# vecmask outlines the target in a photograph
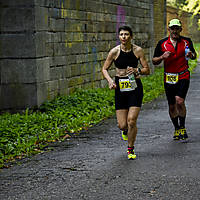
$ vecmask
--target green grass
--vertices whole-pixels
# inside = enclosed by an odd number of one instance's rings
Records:
[[[66,137],[70,137],[71,134],[77,133],[98,123],[102,120],[115,114],[114,101],[114,91],[107,88],[102,89],[79,90],[69,96],[62,96],[58,97],[54,100],[45,102],[38,111],[34,112],[27,109],[24,114],[11,114],[7,113],[0,115],[0,168],[4,166],[6,162],[15,160],[16,158],[20,158],[41,152],[49,142],[61,141]],[[157,67],[159,68],[155,68],[154,74],[142,78],[143,88],[144,86],[144,96],[143,103],[150,102],[164,92],[163,83],[163,68]],[[190,61],[191,71],[196,65],[198,61]],[[199,53],[200,48],[199,44],[195,45],[195,47]]]
[[[164,86],[163,80],[163,76],[164,72],[163,68],[157,67],[156,69],[155,67],[154,73],[152,75],[144,77],[141,78],[143,85],[144,94],[143,103],[146,103],[151,101],[156,98],[165,91],[164,90],[163,84]]]

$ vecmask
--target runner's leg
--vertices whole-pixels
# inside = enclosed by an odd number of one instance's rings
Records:
[[[129,108],[128,117],[128,145],[129,147],[133,147],[136,139],[137,131],[137,119],[140,111],[140,107],[131,107]]]
[[[119,109],[121,110],[116,110],[116,114],[118,126],[120,130],[124,130],[123,131],[128,129],[127,116],[128,118],[128,109]]]
[[[180,127],[183,127],[181,128],[185,127],[186,110],[185,102],[184,99],[178,96],[176,96],[177,107],[180,123]]]

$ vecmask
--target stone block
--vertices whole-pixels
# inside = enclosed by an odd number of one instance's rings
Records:
[[[49,18],[58,19],[62,18],[62,12],[61,8],[57,8],[53,7],[52,8],[48,8],[48,12],[49,10],[48,15]]]
[[[55,42],[54,41],[54,37],[55,33],[49,32],[44,32],[45,36],[45,43]]]
[[[47,31],[48,29],[48,17],[49,19],[48,12],[48,8],[39,6],[36,6],[35,9],[35,29],[38,31]]]
[[[59,94],[62,95],[66,95],[68,92],[68,81],[66,79],[62,79],[58,81],[59,89]]]
[[[77,60],[75,59],[77,58],[76,55],[71,55],[70,57],[69,55],[67,62],[69,65],[74,64],[75,64]]]
[[[81,74],[81,66],[77,64],[73,65],[71,65],[71,74],[72,78],[74,76],[80,76]]]
[[[49,81],[48,84],[48,89],[50,92],[54,91],[58,91],[59,87],[58,82],[58,80],[51,80],[53,81]]]
[[[19,31],[17,32],[21,31],[21,32],[34,30],[35,26],[34,23],[34,19],[35,15],[34,12],[34,8],[30,7],[7,7],[5,8],[0,8],[0,13],[1,25],[0,23],[1,28],[1,32],[14,32],[12,33]]]
[[[82,76],[84,80],[84,84],[87,83],[91,82],[92,81],[91,76],[90,74],[86,74]]]
[[[54,43],[54,56],[61,56],[66,55],[66,50],[65,43]]]
[[[85,52],[85,47],[83,42],[74,42],[73,44],[73,48],[71,48],[71,53],[74,54],[84,54]]]
[[[50,18],[48,19],[49,25],[48,29],[49,27],[49,31],[55,32],[55,28],[56,24],[55,26],[56,22],[56,19],[52,18]]]
[[[81,75],[86,74],[86,64],[82,64],[80,65]]]
[[[36,53],[35,44],[35,34],[30,32],[26,32],[28,33],[10,34],[1,34],[0,37],[0,58],[31,58],[35,57]]]
[[[31,83],[35,83],[37,78],[36,75],[36,63],[35,59],[2,59],[4,60],[0,60],[1,70],[1,84],[14,84]]]
[[[62,42],[65,42],[66,46],[68,46],[67,43],[69,43],[67,42],[72,43],[73,39],[73,33],[71,32],[63,32],[65,33],[61,33],[62,38]]]
[[[63,68],[64,78],[68,78],[71,77],[71,67],[69,66],[63,66]]]
[[[50,80],[50,59],[47,57],[43,57],[45,58],[37,58],[36,61],[36,75],[37,83],[43,83]]]
[[[55,24],[54,28],[55,26],[55,30],[53,31],[60,32],[64,32],[65,28],[65,20],[63,19],[56,19]]]
[[[62,66],[66,65],[66,56],[56,56],[53,58],[54,62],[54,66]]]
[[[80,7],[80,3],[79,5],[80,0],[68,0],[69,2],[70,7],[68,8],[71,10],[76,10],[77,8],[77,11]]]
[[[36,84],[11,84],[3,85],[4,84],[0,85],[1,89],[1,92],[0,97],[1,95],[0,102],[0,110],[5,110],[9,109],[16,110],[23,110],[27,108],[32,108],[37,107],[37,88]]]
[[[80,85],[84,83],[83,77],[79,76],[78,77],[74,77],[70,78],[68,83],[69,85],[67,86],[72,87],[77,87],[75,86]]]
[[[80,64],[78,63],[84,63],[85,61],[85,55],[83,54],[78,54],[80,55],[76,55],[76,63]]]
[[[50,42],[52,43],[46,43],[45,46],[45,56],[52,57],[54,54],[54,43]]]
[[[19,0],[15,1],[11,0],[1,0],[0,5],[1,3],[1,7],[15,6],[22,7],[33,7],[35,4],[35,0],[27,0],[29,1],[25,0]],[[40,0],[36,0],[38,1]]]
[[[62,36],[61,32],[55,32],[52,36],[52,42],[56,43],[63,42],[62,40]]]
[[[38,107],[48,99],[48,84],[47,82],[43,82],[41,83],[37,83],[37,107]]]
[[[82,86],[83,89],[91,89],[93,84],[92,82],[87,82],[89,83],[84,83]]]
[[[86,63],[85,71],[87,75],[88,74],[92,72],[92,69],[93,67],[91,62],[90,62]]]
[[[36,53],[36,57],[44,57],[46,54],[46,41],[45,43],[46,39],[46,33],[44,32],[39,32],[35,33],[35,43]]]
[[[58,80],[63,78],[64,76],[64,72],[63,67],[52,67],[54,68],[50,68],[50,78],[51,82],[53,80]]]

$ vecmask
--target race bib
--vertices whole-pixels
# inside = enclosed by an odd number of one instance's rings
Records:
[[[121,92],[127,91],[131,91],[135,89],[131,88],[131,84],[129,80],[130,79],[119,79],[119,87]]]
[[[178,81],[178,74],[170,73],[166,73],[166,83],[172,84],[176,84]]]

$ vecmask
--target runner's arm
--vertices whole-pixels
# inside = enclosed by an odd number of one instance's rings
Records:
[[[154,65],[158,65],[159,64],[164,60],[170,56],[171,52],[167,51],[165,52],[160,56],[151,58],[153,59],[152,60],[152,61]]]
[[[189,45],[190,51],[188,53],[188,57],[193,60],[195,60],[197,55],[193,45],[193,43],[191,39],[189,39]]]
[[[155,65],[159,65],[162,61],[170,56],[170,52],[168,51],[167,51],[163,53],[161,49],[161,45],[160,40],[156,46],[154,53],[154,55],[152,59],[152,63]]]
[[[112,64],[114,59],[114,57],[115,53],[113,48],[109,53],[102,68],[102,73],[104,77],[105,77],[108,82],[110,90],[111,89],[117,88],[116,87],[116,85],[112,78],[110,76],[108,72],[108,70]]]
[[[139,57],[140,62],[142,66],[142,70],[141,68],[140,73],[142,75],[149,75],[150,73],[150,69],[145,57],[143,49],[140,47],[138,47],[138,54],[137,54]]]

